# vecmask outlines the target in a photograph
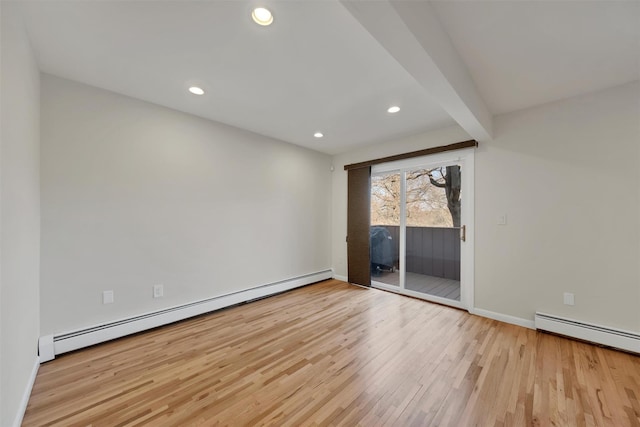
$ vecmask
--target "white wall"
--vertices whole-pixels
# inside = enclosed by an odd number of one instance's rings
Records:
[[[22,22],[18,5],[11,2],[1,2],[1,78],[0,125],[1,129],[0,164],[0,267],[0,426],[10,426],[21,419],[23,398],[30,386],[31,377],[37,360],[37,342],[39,335],[39,241],[40,220],[39,165],[39,74]]]
[[[635,83],[497,117],[494,123],[495,139],[477,148],[475,164],[475,307],[532,321],[536,310],[634,331],[640,331],[640,272],[637,265],[640,254],[640,85]],[[346,172],[342,169],[345,164],[466,140],[469,136],[457,128],[450,128],[347,153],[334,157],[333,196],[333,262],[337,275],[346,275]],[[564,291],[575,293],[576,305],[572,307],[561,304]],[[508,214],[508,226],[497,226],[498,215]]]
[[[42,75],[42,269],[41,302],[42,334],[58,333],[239,290],[330,268],[331,186],[329,156],[103,90],[47,75]],[[115,290],[115,304],[102,305],[102,290]],[[164,284],[165,298],[152,299],[152,285]]]
[[[640,277],[637,265],[640,255],[640,197],[640,83],[635,83],[497,117],[494,124],[495,140],[479,148],[476,162],[476,305],[484,309],[530,319],[536,310],[634,331],[640,331]],[[576,305],[572,307],[563,305],[562,292],[574,292]],[[496,226],[497,216],[502,213],[508,214],[508,226]]]

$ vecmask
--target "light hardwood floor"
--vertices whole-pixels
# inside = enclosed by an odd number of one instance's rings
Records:
[[[374,289],[366,289],[331,280],[242,306],[210,314],[59,357],[40,368],[23,426],[136,426],[245,425],[480,426],[640,426],[640,357],[474,316],[462,311]]]

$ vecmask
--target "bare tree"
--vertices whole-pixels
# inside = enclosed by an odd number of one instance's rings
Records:
[[[460,195],[461,189],[461,171],[459,165],[454,165],[452,166],[446,166],[446,170],[444,171],[440,168],[433,169],[429,171],[430,183],[439,188],[444,188],[447,200],[447,205],[452,217],[454,227],[460,227],[461,223],[461,199]]]
[[[372,201],[371,212],[371,223],[374,225],[399,225],[400,221],[400,174],[388,174],[386,175],[380,175],[372,177],[371,188]]]
[[[437,169],[421,169],[408,172],[406,178],[406,212],[407,226],[424,226],[449,227],[453,226],[453,216],[450,212],[445,188],[438,185],[433,185],[432,180],[439,184],[446,184],[446,174],[443,168]],[[371,189],[372,201],[371,220],[373,225],[399,225],[400,217],[400,182],[401,178],[399,173],[372,176]]]

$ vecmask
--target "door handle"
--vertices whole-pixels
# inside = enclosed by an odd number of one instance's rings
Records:
[[[461,241],[465,242],[466,240],[466,225],[462,225],[461,228],[461,233],[460,237]]]

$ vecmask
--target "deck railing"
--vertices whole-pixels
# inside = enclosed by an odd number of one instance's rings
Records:
[[[406,227],[406,271],[410,272],[455,280],[460,280],[460,229],[452,227],[412,227]],[[384,225],[392,237],[392,244],[395,267],[399,269],[399,226],[390,226]]]

